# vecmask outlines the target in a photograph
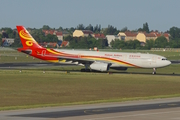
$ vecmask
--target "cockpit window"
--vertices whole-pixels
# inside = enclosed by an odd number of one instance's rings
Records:
[[[167,60],[167,58],[162,58],[162,60]]]

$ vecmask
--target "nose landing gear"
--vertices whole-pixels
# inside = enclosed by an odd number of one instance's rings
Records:
[[[153,73],[151,74],[156,74],[156,68],[153,68]]]

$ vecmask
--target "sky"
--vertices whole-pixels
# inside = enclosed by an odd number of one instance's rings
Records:
[[[180,0],[0,0],[0,28],[5,27],[15,28],[17,24],[18,25],[24,25],[25,27],[36,28],[42,28],[45,24],[53,28],[59,28],[60,26],[64,28],[76,27],[80,24],[84,24],[84,26],[88,26],[90,24],[94,26],[100,24],[103,29],[111,25],[115,27],[120,30],[126,26],[129,30],[135,30],[143,27],[143,24],[147,22],[150,30],[154,30],[165,31],[169,30],[173,26],[180,28]]]

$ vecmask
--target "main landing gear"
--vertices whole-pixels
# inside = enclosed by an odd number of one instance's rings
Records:
[[[81,68],[81,72],[90,72],[92,70],[83,68],[82,70]]]
[[[89,64],[84,64],[85,68],[81,69],[81,72],[91,72],[91,70],[89,68]]]
[[[153,73],[151,74],[156,74],[156,68],[153,68]]]

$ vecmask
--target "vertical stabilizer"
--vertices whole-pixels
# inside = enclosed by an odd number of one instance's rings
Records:
[[[34,48],[42,48],[34,39],[29,33],[26,29],[25,27],[21,26],[16,26],[19,34],[19,36],[21,40],[21,42],[23,46],[23,48],[33,49]]]

